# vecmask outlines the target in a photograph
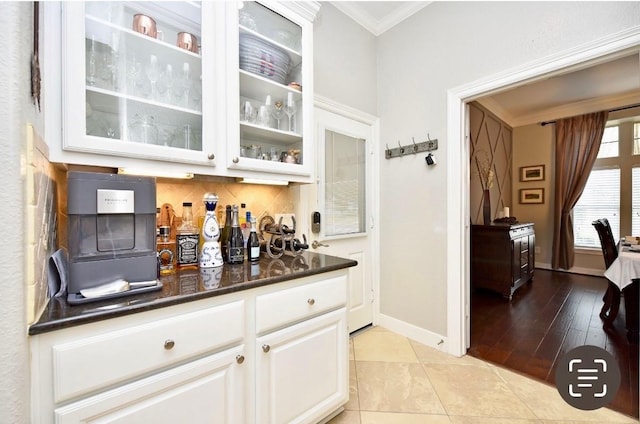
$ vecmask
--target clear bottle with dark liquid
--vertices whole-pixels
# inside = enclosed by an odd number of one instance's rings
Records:
[[[199,239],[200,237],[199,230],[193,222],[192,206],[192,202],[183,202],[183,208],[182,223],[176,232],[177,264],[177,269],[198,269],[199,255]]]

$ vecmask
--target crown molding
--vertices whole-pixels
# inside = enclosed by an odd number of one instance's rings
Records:
[[[377,19],[364,11],[352,2],[333,1],[330,3],[374,35],[378,36],[430,4],[432,2],[408,2],[395,8],[393,11],[382,19]]]

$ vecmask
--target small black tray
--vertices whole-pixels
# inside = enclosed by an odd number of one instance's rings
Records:
[[[116,293],[108,294],[103,296],[91,298],[87,298],[83,296],[79,293],[68,293],[67,300],[68,304],[75,305],[96,302],[109,299],[113,299],[138,294],[150,292],[162,289],[163,284],[158,280],[156,285],[149,286],[131,289],[129,290]]]

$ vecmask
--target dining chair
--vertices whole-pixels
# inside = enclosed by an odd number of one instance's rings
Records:
[[[591,222],[598,234],[605,262],[605,268],[609,268],[618,257],[618,251],[609,222],[607,218],[601,218]],[[608,280],[608,288],[603,298],[604,304],[599,314],[600,318],[607,323],[611,323],[617,315],[620,303],[620,290],[614,283]]]

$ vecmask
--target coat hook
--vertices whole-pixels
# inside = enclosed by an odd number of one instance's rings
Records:
[[[385,153],[388,158],[390,158],[392,155],[392,153],[388,146],[388,143],[385,143],[386,147]]]
[[[405,153],[405,150],[400,143],[400,141],[398,141],[399,149],[400,149],[400,153],[403,154]]]
[[[418,150],[418,147],[415,141],[415,139],[416,138],[412,137],[413,149],[414,154],[416,154]]]
[[[429,141],[431,141],[429,133],[427,135],[427,141],[431,142]]]

